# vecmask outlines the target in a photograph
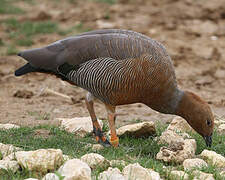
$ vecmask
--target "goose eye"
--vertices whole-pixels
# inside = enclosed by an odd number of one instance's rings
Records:
[[[209,127],[211,125],[211,121],[209,120],[206,121],[206,122]]]

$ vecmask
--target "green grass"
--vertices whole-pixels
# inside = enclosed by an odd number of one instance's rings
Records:
[[[33,42],[30,38],[25,38],[27,39],[17,39],[16,41],[16,45],[21,46],[30,46],[34,43]]]
[[[4,46],[4,43],[2,39],[0,37],[0,46]]]
[[[42,34],[46,34],[57,33],[64,36],[68,34],[85,32],[91,30],[88,28],[84,27],[82,23],[80,23],[65,30],[60,29],[57,24],[56,22],[47,21],[41,22],[32,22],[30,21],[20,22],[14,18],[9,18],[11,19],[8,19],[3,22],[5,26],[5,31],[9,34],[9,38],[13,41],[15,45],[22,46],[30,46],[34,43],[32,39],[35,35]]]
[[[209,148],[209,146],[207,149],[210,150],[214,151],[224,156],[225,156],[225,143],[224,145],[225,140],[225,136],[223,135],[218,134],[216,130],[215,130],[213,134],[213,140],[212,147]],[[191,136],[192,137],[196,140],[197,144],[197,147],[196,154],[200,154],[204,149],[206,149],[206,147],[205,142],[201,136],[199,134],[195,133],[189,133]]]
[[[0,14],[20,14],[24,13],[24,9],[23,11],[22,9],[17,7],[14,5],[13,4],[13,0],[0,0]]]
[[[116,0],[89,0],[92,1],[99,2],[111,4],[114,4],[118,1]]]
[[[49,21],[43,22],[32,22],[30,21],[20,22],[14,18],[11,18],[4,21],[5,29],[5,31],[9,34],[9,38],[13,40],[14,41],[16,45],[23,46],[31,46],[33,43],[32,37],[35,35],[41,34],[45,34],[58,32],[59,29],[57,23]]]
[[[50,118],[50,113],[45,112],[33,111],[28,111],[27,114],[31,116],[35,117],[36,120],[49,120]]]
[[[22,127],[18,129],[4,130],[0,130],[0,142],[7,144],[12,144],[25,150],[34,150],[44,148],[57,148],[62,149],[63,153],[75,158],[79,158],[83,155],[94,151],[89,147],[85,146],[90,143],[94,144],[96,143],[92,135],[90,134],[83,138],[76,137],[72,134],[53,126],[46,126],[28,127]],[[155,159],[157,153],[162,145],[158,145],[156,141],[151,137],[143,139],[137,139],[129,137],[120,138],[120,144],[119,148],[105,148],[97,152],[102,155],[109,160],[117,159],[118,160],[123,160],[129,163],[135,163],[137,162],[141,165],[146,168],[151,168],[160,173],[161,177],[168,177],[168,170],[173,166],[162,162]],[[0,179],[21,179],[29,177],[40,177],[40,175],[34,174],[24,169],[14,174],[11,172],[6,172],[2,175]],[[224,155],[225,146],[220,143],[225,141],[225,137],[214,133],[214,143],[212,148],[209,148],[221,154]],[[197,142],[198,146],[197,153],[199,153],[206,148],[202,138],[194,133],[193,135]],[[212,166],[203,169],[204,172],[213,173],[215,178],[218,180],[222,180],[217,169]],[[48,137],[43,137],[35,135],[35,131],[40,129],[45,129],[49,131]],[[157,136],[160,136],[165,129],[165,125],[157,124]],[[104,169],[98,168],[92,172],[92,177],[97,177]],[[33,112],[27,113],[32,116],[40,116]],[[176,164],[177,169],[183,170],[183,166],[177,166]],[[166,169],[162,168],[165,164],[168,168]],[[105,132],[108,128],[104,125]],[[122,165],[117,167],[122,170]],[[191,171],[187,173],[191,175]]]
[[[76,34],[89,31],[92,29],[88,28],[87,28],[83,26],[83,23],[78,23],[78,24],[69,28],[65,30],[60,29],[59,31],[58,29],[58,34],[63,36],[68,34],[75,33]]]
[[[30,36],[28,37],[38,34],[44,34],[57,32],[58,28],[57,24],[54,22],[49,21],[39,22],[33,22],[29,21],[21,22],[17,21],[15,18],[11,18],[4,21],[4,23],[6,26],[8,31],[12,31],[10,32],[11,37],[15,37],[15,36],[19,35]]]
[[[18,51],[14,45],[9,45],[7,49],[7,50],[6,54],[9,55],[14,55],[18,53]]]
[[[76,1],[78,0],[68,0],[69,2],[73,4],[78,2]]]
[[[99,2],[104,3],[110,4],[114,4],[118,1],[117,0],[85,0],[87,1]],[[68,2],[74,4],[78,2],[80,0],[68,0]],[[59,2],[59,0],[55,0],[53,1]],[[86,1],[84,0],[82,0],[84,1]]]

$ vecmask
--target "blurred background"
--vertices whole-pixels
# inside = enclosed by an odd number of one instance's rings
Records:
[[[16,56],[16,52],[27,49],[44,46],[57,40],[86,31],[105,28],[117,28],[133,30],[144,34],[164,44],[174,63],[179,86],[183,89],[188,89],[195,92],[206,100],[211,106],[216,116],[225,116],[225,0],[66,0],[62,1],[58,0],[0,0],[0,123],[14,123],[19,125],[58,124],[57,117],[64,117],[89,116],[83,99],[85,91],[77,87],[73,87],[67,83],[60,80],[52,76],[38,73],[30,74],[20,77],[14,77],[14,70],[25,63],[21,58]],[[117,110],[118,117],[117,126],[134,122],[148,120],[165,120],[166,123],[171,120],[172,116],[160,114],[141,104],[135,104],[118,107]],[[103,119],[107,118],[104,107],[100,102],[96,102],[96,111],[98,116]],[[61,96],[55,95],[55,91],[61,93]],[[73,102],[68,98],[73,97]]]

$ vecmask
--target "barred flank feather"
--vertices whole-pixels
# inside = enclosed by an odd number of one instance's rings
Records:
[[[63,66],[59,67],[60,73],[65,73],[66,78],[78,86],[83,88],[92,93],[96,97],[102,101],[108,104],[116,105],[125,103],[130,103],[141,102],[146,103],[143,92],[151,90],[157,92],[159,89],[158,85],[160,81],[161,77],[155,76],[156,72],[161,69],[160,65],[157,61],[153,61],[151,56],[146,54],[139,58],[135,58],[127,59],[122,61],[118,61],[114,59],[109,57],[105,58],[98,58],[84,63],[79,65],[79,68],[68,64]],[[173,82],[174,74],[165,70],[165,73],[170,73],[172,78],[168,77],[168,82],[164,82],[164,83],[168,92],[171,87],[171,91],[172,90],[176,89],[176,83]],[[158,95],[157,94],[150,95],[150,98],[154,98]],[[170,83],[174,83],[173,87]]]

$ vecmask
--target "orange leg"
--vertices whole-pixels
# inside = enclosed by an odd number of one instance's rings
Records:
[[[94,98],[92,94],[88,92],[85,99],[86,105],[92,120],[93,127],[93,131],[96,138],[96,141],[99,143],[103,144],[105,146],[109,146],[110,144],[104,135],[103,136],[102,130],[97,120],[96,113],[95,115],[93,104],[93,100]]]
[[[110,106],[112,105],[105,104],[108,114],[108,118],[109,126],[111,134],[111,138],[110,141],[111,145],[115,146],[113,147],[118,147],[119,143],[119,138],[117,137],[115,125],[115,117],[116,119],[115,110],[115,106]]]

